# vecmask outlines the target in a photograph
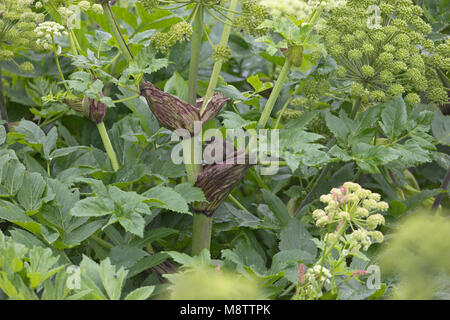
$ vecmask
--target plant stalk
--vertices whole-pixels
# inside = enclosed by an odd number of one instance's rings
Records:
[[[189,103],[195,106],[197,98],[197,92],[198,72],[200,57],[200,53],[202,44],[203,30],[203,16],[204,12],[203,7],[200,3],[194,10],[196,10],[193,27],[193,33],[191,47],[191,56],[189,73],[188,96],[188,103]]]
[[[194,213],[193,222],[192,246],[192,256],[198,256],[203,249],[207,249],[210,250],[211,238],[212,221],[212,217],[207,217],[206,215]]]
[[[113,15],[109,2],[106,0],[102,1],[102,5],[104,12],[105,17],[111,30],[112,34],[116,41],[122,54],[126,60],[130,63],[134,60],[134,57],[125,41],[121,32],[118,24]]]
[[[112,167],[115,172],[119,170],[119,162],[118,162],[116,154],[113,148],[107,132],[105,127],[104,122],[97,123],[97,127],[106,151],[108,156],[110,159]]]
[[[200,138],[196,136],[188,139],[183,139],[182,143],[183,151],[183,155],[188,181],[192,183],[196,182],[198,174],[202,172],[201,151],[201,143],[197,140]]]
[[[119,165],[117,159],[116,154],[112,146],[107,132],[105,127],[104,122],[102,122],[97,124],[98,131],[102,139],[102,141],[109,157],[114,171],[116,171],[119,169]],[[72,51],[76,56],[78,53],[78,51],[76,43],[78,43],[78,42],[75,35],[72,29],[70,34],[69,32],[69,38],[71,46]],[[53,119],[53,121],[55,120],[57,119]]]
[[[215,87],[216,88],[220,73],[221,69],[222,69],[223,61],[219,59],[214,64],[213,69],[207,90],[203,102],[200,112],[201,116],[205,112],[208,102],[214,94]],[[221,38],[219,44],[221,46],[228,46],[229,37],[231,32],[231,25],[225,23],[222,33]],[[237,6],[238,0],[231,0],[229,9],[232,10],[228,12],[228,19],[233,21],[234,15],[234,11]]]
[[[284,65],[274,87],[268,100],[265,106],[262,114],[260,119],[258,123],[258,128],[264,128],[270,116],[277,99],[281,91],[284,84],[288,78],[289,73],[291,66],[291,62],[286,58]]]
[[[196,105],[197,96],[198,72],[203,34],[203,18],[204,10],[203,5],[199,4],[194,8],[195,14],[193,25],[193,33],[191,47],[191,56],[189,72],[188,95],[188,104]],[[192,245],[192,255],[196,256],[204,249],[210,250],[212,222],[212,217],[208,217],[202,214],[194,213],[193,218]],[[183,140],[183,152],[188,181],[192,183],[196,182],[198,174],[202,171],[202,164],[197,160],[201,159],[202,150],[196,146],[195,137],[187,140]]]

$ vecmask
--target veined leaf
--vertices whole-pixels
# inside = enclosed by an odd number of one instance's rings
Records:
[[[43,195],[46,187],[46,183],[42,177],[39,173],[26,173],[24,179],[23,187],[19,191],[17,195],[17,199],[19,203],[29,216],[30,215],[36,213],[38,209],[42,206],[43,200]]]

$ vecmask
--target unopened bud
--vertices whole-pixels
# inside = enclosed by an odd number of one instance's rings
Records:
[[[208,103],[204,113],[200,117],[200,106],[202,101],[197,102],[197,107],[185,102],[184,102],[172,95],[161,90],[148,81],[140,85],[141,95],[145,97],[150,108],[153,113],[158,120],[161,126],[173,131],[177,129],[187,129],[193,136],[194,132],[194,121],[201,121],[203,124],[215,117],[222,108],[227,100],[224,96],[217,92]]]
[[[203,172],[198,175],[195,186],[201,188],[208,202],[199,202],[194,204],[194,211],[199,214],[203,214],[207,216],[212,216],[221,203],[226,199],[233,189],[244,177],[247,171],[250,167],[246,158],[245,164],[238,164],[238,153],[236,153],[232,159],[228,159],[223,163],[211,165],[207,165],[203,167]]]

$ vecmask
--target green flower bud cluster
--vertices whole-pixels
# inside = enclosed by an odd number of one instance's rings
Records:
[[[432,55],[431,62],[435,68],[439,68],[443,70],[445,72],[449,72],[450,70],[450,38],[447,38],[445,41],[437,46],[433,56]]]
[[[433,73],[426,71],[431,67],[438,67],[447,70],[450,64],[449,53],[449,40],[435,48],[434,42],[427,38],[432,30],[430,26],[422,20],[423,10],[410,0],[348,0],[346,4],[333,9],[326,22],[326,27],[318,31],[323,36],[328,51],[339,64],[339,68],[335,71],[335,75],[343,80],[351,80],[353,84],[351,91],[353,95],[362,97],[364,102],[381,102],[400,94],[407,98],[408,103],[420,103],[419,92],[426,92],[428,97],[432,102],[441,103],[447,100],[446,92]],[[377,20],[376,13],[368,10],[372,5],[379,6],[381,16]]]
[[[145,10],[150,10],[160,5],[160,1],[156,0],[142,0],[141,3]]]
[[[267,7],[260,5],[258,0],[241,0],[242,14],[236,17],[233,24],[237,29],[246,34],[249,34],[255,37],[261,36],[267,33],[267,30],[257,28],[269,17],[269,13]]]
[[[318,99],[324,95],[325,93],[329,92],[331,86],[329,81],[328,78],[324,77],[315,77],[308,81],[304,84],[304,85],[302,89],[302,94],[311,99]]]
[[[28,62],[25,62],[20,65],[19,66],[19,70],[23,72],[28,72],[26,73],[32,72],[34,71],[34,67],[32,63],[27,61]]]
[[[214,52],[212,56],[214,61],[220,61],[223,63],[225,63],[230,58],[231,54],[231,50],[226,46],[221,45],[217,45],[214,49]]]
[[[168,32],[158,32],[154,34],[151,38],[151,40],[155,46],[159,51],[163,53],[167,53],[170,48],[178,42],[183,42],[187,40],[192,36],[193,30],[191,25],[185,21],[180,22],[175,24],[171,26]]]
[[[35,43],[36,35],[34,31],[36,25],[44,20],[44,14],[33,12],[33,4],[34,0],[4,0],[0,2],[0,60],[12,60],[14,57],[14,50],[20,48],[34,47]],[[22,67],[28,70],[33,67],[31,64],[27,64]]]
[[[384,216],[378,212],[385,212],[389,207],[387,203],[381,200],[381,196],[377,193],[374,193],[369,190],[362,188],[359,184],[351,182],[346,182],[341,187],[331,189],[330,193],[320,197],[320,201],[327,206],[323,209],[317,209],[312,214],[317,226],[322,227],[335,223],[348,223],[354,231],[348,237],[350,245],[348,249],[353,252],[361,249],[366,250],[374,242],[383,242],[383,236],[381,232],[373,230],[385,223]]]

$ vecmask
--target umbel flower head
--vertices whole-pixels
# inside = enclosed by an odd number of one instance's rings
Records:
[[[301,20],[305,20],[312,14],[314,10],[318,9],[322,9],[328,11],[341,5],[345,4],[346,0],[259,0],[260,4],[266,7],[272,16],[281,16],[285,15],[290,16],[294,16]]]
[[[257,28],[270,16],[267,7],[261,4],[259,0],[241,0],[242,14],[237,16],[234,21],[233,25],[242,33],[249,34],[255,37],[264,35],[266,32],[266,30]]]
[[[14,57],[14,49],[26,48],[31,47],[35,47],[36,34],[34,31],[36,25],[44,20],[44,14],[32,12],[33,0],[2,0],[0,3],[0,60],[12,60]],[[20,67],[24,71],[31,71],[29,62],[28,64]]]
[[[192,26],[184,20],[180,22],[175,24],[171,26],[168,32],[158,32],[154,34],[151,38],[151,40],[156,48],[163,53],[167,53],[169,49],[173,46],[178,42],[183,42],[189,40],[193,32]]]
[[[41,23],[35,28],[35,32],[38,38],[36,42],[37,47],[42,50],[52,50],[55,43],[55,38],[69,35],[65,28],[65,27],[53,21],[46,21]],[[56,49],[56,53],[59,55],[61,53],[62,49],[60,45],[57,45]]]
[[[202,102],[202,100],[197,101],[197,107],[182,101],[174,96],[161,90],[150,82],[143,82],[140,86],[141,95],[145,97],[150,108],[153,113],[158,120],[160,125],[170,130],[185,129],[189,131],[192,136],[194,133],[194,122],[199,120],[203,124],[214,118],[220,111],[228,99],[219,93],[215,93],[208,103],[205,112],[200,116],[200,109]]]
[[[383,242],[383,236],[381,232],[373,230],[385,223],[384,216],[379,212],[385,212],[389,207],[387,203],[381,200],[380,194],[374,193],[369,190],[362,188],[359,184],[351,182],[346,182],[341,187],[331,189],[330,193],[320,197],[320,201],[327,206],[323,209],[317,209],[312,214],[317,226],[324,227],[330,224],[347,222],[354,231],[350,236],[354,248],[359,248],[361,246],[366,250],[372,244],[371,239],[377,242]]]
[[[439,81],[436,72],[429,67],[429,62],[437,53],[433,41],[427,38],[432,30],[430,26],[421,19],[423,12],[421,7],[414,5],[411,0],[348,0],[346,4],[332,10],[321,33],[325,40],[328,52],[335,58],[339,65],[336,75],[342,80],[350,82],[352,94],[362,98],[364,102],[382,102],[394,96],[403,95],[407,102],[414,105],[420,102],[419,92],[426,92],[427,98],[434,102],[444,102],[448,96]],[[377,9],[381,15],[377,17]]]

